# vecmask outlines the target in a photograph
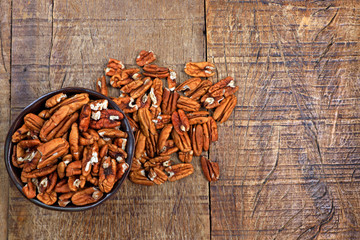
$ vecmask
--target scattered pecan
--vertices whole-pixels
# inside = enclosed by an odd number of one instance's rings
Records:
[[[185,111],[191,112],[195,111],[199,111],[199,110],[201,106],[197,101],[187,97],[181,96],[180,96],[177,101],[177,108],[181,109]]]
[[[149,180],[146,176],[145,171],[146,170],[141,169],[139,170],[138,170],[130,172],[129,177],[130,181],[132,181],[134,183],[142,185],[150,186],[154,185],[154,182]]]
[[[136,59],[136,61],[137,65],[142,67],[143,66],[151,63],[156,60],[156,56],[155,55],[152,51],[148,51],[142,50],[139,54],[139,55]]]
[[[183,162],[186,163],[190,163],[192,161],[193,155],[193,150],[186,152],[181,152],[181,150],[178,154],[179,159]]]
[[[116,71],[120,69],[124,69],[125,68],[124,64],[120,61],[115,59],[110,58],[108,62],[107,67],[105,70],[105,74],[108,76],[113,76],[116,72]]]
[[[106,82],[106,78],[107,77],[103,76],[99,78],[98,78],[96,82],[96,91],[106,96],[108,96],[108,88]]]
[[[176,81],[177,75],[175,71],[171,69],[169,69],[169,76],[167,78],[167,82],[168,88],[170,91],[174,91],[176,87]]]
[[[219,178],[219,168],[218,163],[214,162],[213,162],[203,156],[201,156],[201,166],[204,174],[206,178],[209,182],[212,181],[217,181]]]
[[[166,142],[170,135],[173,128],[173,125],[171,124],[166,124],[164,128],[162,130],[160,134],[158,139],[158,143],[157,148],[158,146],[158,152],[160,153],[166,150],[167,149],[164,149]]]
[[[186,64],[185,69],[185,73],[191,76],[196,77],[210,77],[214,75],[215,75],[215,69],[216,69],[214,64],[207,62],[199,62],[193,63],[195,62],[190,62]]]
[[[194,92],[198,87],[202,80],[200,79],[202,78],[190,78],[178,86],[175,90],[178,91],[185,91],[185,95],[187,96],[190,94],[187,92]]]
[[[176,132],[180,135],[183,135],[185,131],[186,132],[190,130],[190,125],[189,120],[183,110],[179,109],[178,111],[173,112],[172,117],[172,123]]]
[[[195,156],[200,156],[203,150],[204,137],[202,125],[199,124],[199,125],[194,126],[192,129],[191,136],[192,142],[192,146],[193,152]]]
[[[209,119],[207,123],[208,128],[209,132],[209,134],[211,142],[214,142],[218,140],[218,133],[216,121],[210,116],[207,118]]]
[[[152,120],[152,117],[150,112],[149,109],[145,108],[143,108],[138,110],[138,117],[140,125],[140,128],[143,134],[147,137],[149,137],[149,134],[155,135],[157,133],[156,130],[154,123]]]
[[[166,168],[165,171],[169,174],[168,181],[175,181],[183,178],[190,175],[194,172],[194,170],[193,166],[189,163],[181,163],[179,164],[173,165]]]
[[[169,69],[165,67],[158,67],[157,65],[153,64],[148,64],[150,65],[145,65],[143,68],[144,72],[143,75],[148,77],[159,78],[166,78],[170,76]]]
[[[231,96],[226,97],[221,103],[215,110],[213,116],[214,120],[218,121],[221,123],[225,122],[230,116],[235,107],[237,102],[237,98],[233,95],[229,95]]]

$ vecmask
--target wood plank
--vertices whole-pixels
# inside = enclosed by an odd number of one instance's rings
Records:
[[[239,103],[229,121],[220,126],[218,143],[210,149],[210,157],[221,165],[221,180],[211,184],[211,238],[219,239],[360,239],[360,217],[359,143],[360,116],[359,105],[360,98],[359,77],[359,2],[342,0],[330,1],[277,1],[222,1],[206,0],[207,47],[207,57],[217,65],[220,79],[230,74],[235,78],[240,89],[237,95]]]
[[[12,106],[14,115],[31,101],[46,92],[68,86],[79,86],[93,88],[93,82],[100,76],[109,57],[120,58],[128,67],[135,63],[135,58],[141,49],[152,49],[159,57],[158,64],[172,67],[185,79],[183,71],[184,63],[189,60],[202,61],[205,57],[204,14],[204,1],[182,1],[170,2],[151,0],[153,1],[54,1],[40,2],[13,0],[13,53]],[[198,239],[209,239],[210,230],[208,185],[201,175],[198,161],[195,161],[195,174],[181,181],[152,187],[139,186],[126,181],[115,198],[92,210],[78,213],[65,213],[48,211],[31,205],[12,187],[10,194],[9,239],[21,239],[25,237],[31,239]]]
[[[0,156],[4,156],[4,149],[5,137],[7,133],[9,127],[10,121],[10,80],[11,76],[10,69],[10,63],[11,59],[10,54],[11,50],[11,1],[0,1],[0,7],[2,14],[0,21],[0,84],[2,89],[0,97],[0,101],[2,105],[0,109],[0,114],[2,117],[0,121],[0,135],[2,136],[0,140]],[[4,161],[1,161],[0,166],[0,184],[1,182],[0,190],[1,194],[0,195],[0,239],[7,239],[7,227],[8,209],[9,187],[8,175],[5,166]]]

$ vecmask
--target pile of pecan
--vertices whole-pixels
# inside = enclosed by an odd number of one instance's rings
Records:
[[[120,96],[112,99],[124,112],[131,125],[136,137],[136,145],[134,158],[129,178],[134,183],[145,185],[161,184],[167,181],[175,181],[193,173],[194,169],[191,163],[193,156],[201,156],[202,152],[209,150],[210,143],[218,140],[217,121],[221,123],[227,120],[235,107],[237,100],[234,94],[238,89],[232,77],[228,77],[213,84],[211,77],[215,75],[215,65],[208,62],[188,62],[185,67],[185,73],[192,77],[181,84],[177,85],[177,75],[175,71],[166,67],[160,67],[152,63],[157,59],[152,51],[141,51],[136,60],[137,65],[143,68],[126,68],[120,60],[110,59],[104,74],[110,77],[109,83],[113,87],[120,89]],[[208,181],[216,181],[219,177],[219,165],[202,156],[201,163],[204,174]],[[95,82],[98,92],[107,95],[108,91],[105,75]],[[182,163],[174,164],[169,160],[172,153],[178,153],[178,158]],[[163,88],[164,82],[160,79],[166,79],[167,87]]]
[[[63,92],[48,98],[43,109],[39,114],[29,113],[24,118],[24,123],[12,136],[13,148],[12,165],[21,169],[21,179],[24,184],[23,193],[29,198],[35,198],[48,205],[57,204],[63,208],[70,203],[80,206],[89,204],[99,201],[105,193],[109,193],[115,184],[130,166],[125,162],[127,155],[125,149],[127,142],[128,134],[120,129],[121,122],[124,117],[122,113],[113,109],[108,109],[108,103],[107,99],[91,100],[86,92],[67,97]]]

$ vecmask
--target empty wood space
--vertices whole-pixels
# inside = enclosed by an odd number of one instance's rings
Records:
[[[0,166],[0,239],[360,239],[360,80],[359,68],[360,2],[355,0],[296,1],[285,0],[275,1],[270,0],[228,1],[219,0],[171,1],[150,0],[128,1],[70,1],[48,0],[39,1],[1,0],[0,5],[0,48],[1,120],[0,131],[2,135],[0,153],[2,157],[5,137],[11,122],[24,107],[43,94],[63,87],[74,86],[95,88],[94,81],[101,75],[109,57],[120,59],[128,66],[134,65],[137,54],[142,50],[153,50],[159,58],[157,64],[174,68],[182,82],[188,78],[182,69],[187,61],[211,61],[217,66],[216,80],[232,75],[240,89],[236,94],[238,102],[234,112],[226,123],[219,125],[219,141],[210,146],[209,158],[220,164],[220,181],[208,183],[202,174],[198,157],[193,160],[195,173],[183,180],[151,187],[136,185],[127,180],[114,198],[94,209],[83,212],[65,213],[46,210],[29,203],[10,182],[3,161]]]

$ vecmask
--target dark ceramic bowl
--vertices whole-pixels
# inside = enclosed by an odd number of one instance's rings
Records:
[[[61,207],[57,205],[52,205],[50,206],[43,203],[35,198],[31,199],[27,198],[22,191],[24,184],[20,179],[21,169],[17,168],[13,166],[11,160],[13,145],[11,139],[14,132],[24,124],[23,118],[26,114],[31,113],[37,114],[44,108],[45,102],[47,99],[59,93],[66,93],[67,95],[71,95],[79,93],[88,93],[91,100],[102,99],[107,99],[109,103],[108,106],[111,109],[115,109],[123,113],[115,103],[107,97],[99,93],[89,89],[73,87],[69,87],[51,92],[44,95],[39,98],[26,107],[15,120],[11,126],[6,139],[4,152],[5,158],[4,158],[6,167],[9,175],[12,181],[23,196],[31,202],[41,207],[48,209],[62,211],[80,211],[92,208],[101,204],[117,192],[120,187],[126,178],[129,172],[131,166],[133,155],[135,142],[134,141],[134,136],[126,116],[122,121],[121,129],[128,133],[128,138],[126,150],[128,157],[126,161],[130,166],[120,180],[116,182],[111,192],[107,193],[98,201],[92,204],[89,204],[85,206],[78,206],[70,204],[65,207]]]

